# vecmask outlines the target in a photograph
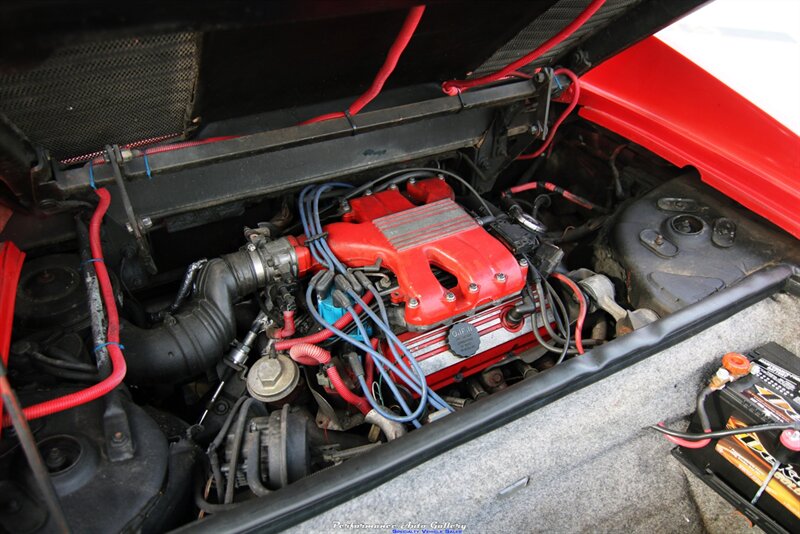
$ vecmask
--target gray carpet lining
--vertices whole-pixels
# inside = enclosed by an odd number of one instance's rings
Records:
[[[398,525],[442,523],[465,524],[467,532],[700,532],[723,533],[752,532],[745,520],[720,498],[686,472],[670,455],[671,444],[646,427],[659,421],[678,421],[693,412],[696,394],[725,352],[749,350],[772,340],[800,355],[800,300],[784,294],[764,300],[692,338],[485,435],[445,453],[368,492],[295,527],[294,532],[342,532],[336,525],[387,523]],[[501,496],[501,490],[528,477],[528,483]]]

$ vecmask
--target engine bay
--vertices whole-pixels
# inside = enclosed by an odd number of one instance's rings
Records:
[[[42,460],[42,470],[29,469],[25,435],[4,427],[0,445],[0,510],[0,531],[33,533],[62,530],[40,480],[48,477],[68,527],[79,532],[160,532],[220,517],[252,504],[277,501],[287,488],[312,485],[325,472],[355,481],[364,461],[494,403],[501,405],[524,383],[549,374],[578,375],[593,350],[621,345],[639,330],[656,332],[665,319],[782,262],[800,262],[800,252],[791,236],[705,184],[696,168],[675,166],[643,147],[574,113],[581,84],[570,68],[532,64],[478,84],[490,67],[469,78],[432,85],[400,70],[402,84],[379,98],[380,105],[358,114],[379,92],[421,19],[424,5],[391,15],[404,23],[376,80],[384,79],[343,111],[316,116],[325,94],[266,110],[235,101],[237,86],[197,91],[211,118],[180,112],[189,122],[180,133],[122,142],[109,134],[89,153],[76,118],[69,138],[46,148],[0,136],[0,170],[24,169],[22,181],[4,180],[1,200],[15,209],[2,223],[2,242],[17,243],[27,257],[11,290],[16,293],[8,362],[3,362]],[[227,28],[207,30],[202,67],[224,69],[215,51],[240,52],[260,29],[246,26],[242,45]],[[451,14],[445,1],[430,8],[431,24],[419,38],[445,35]],[[595,0],[574,10],[573,33],[604,4]],[[192,38],[181,35],[178,45],[137,41],[134,46],[185,49]],[[351,13],[364,30],[383,14]],[[579,72],[591,64],[578,53],[564,61]],[[535,5],[524,12],[533,23],[551,6]],[[2,256],[22,263],[22,253],[8,245]],[[519,12],[506,5],[496,13],[509,21]],[[347,85],[330,99],[354,93]],[[17,82],[0,77],[0,90]],[[301,24],[287,15],[286,29]],[[93,513],[99,501],[109,513]],[[569,392],[561,387],[549,401]]]
[[[778,234],[769,243],[760,238],[768,230],[686,174],[627,144],[622,183],[624,198],[615,198],[612,181],[598,190],[595,172],[605,172],[600,153],[565,137],[536,175],[553,177],[479,194],[465,177],[467,152],[430,161],[428,165],[396,168],[374,177],[310,185],[257,205],[253,218],[268,207],[275,215],[224,238],[239,249],[213,258],[199,253],[185,269],[175,269],[167,282],[141,283],[146,257],[162,266],[170,257],[159,254],[144,257],[129,236],[118,242],[106,233],[104,252],[124,247],[110,278],[116,300],[122,303],[119,348],[124,347],[127,388],[79,408],[48,416],[38,436],[57,488],[68,487],[69,498],[63,502],[71,521],[79,521],[81,505],[101,491],[126,500],[131,515],[123,519],[146,530],[159,530],[176,507],[199,508],[200,516],[218,513],[253,498],[263,498],[318,471],[338,465],[478,403],[496,393],[630,333],[745,276],[729,268],[735,258],[753,258],[752,270],[774,262]],[[104,320],[85,295],[93,295],[91,237],[86,212],[76,218],[79,253],[44,254],[26,262],[20,278],[10,368],[22,402],[27,405],[99,380],[104,369],[91,363],[95,357],[108,368],[110,343],[96,333]],[[210,226],[170,232],[167,226],[151,231],[152,251],[167,250],[160,243],[192,242],[192,250],[214,250],[204,239]],[[135,496],[102,488],[115,476],[133,476],[132,461],[153,477],[150,486],[138,477]],[[571,160],[581,160],[587,180],[565,181],[562,165]],[[27,487],[13,471],[13,451],[1,455],[15,489]],[[577,140],[593,129],[579,122],[570,129]],[[737,229],[721,246],[719,225]],[[675,272],[663,260],[675,256]],[[627,237],[639,234],[634,246]]]

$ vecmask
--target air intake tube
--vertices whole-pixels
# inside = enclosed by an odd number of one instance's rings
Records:
[[[296,275],[297,263],[293,245],[287,239],[280,239],[253,250],[245,250],[210,260],[198,274],[195,292],[179,313],[167,317],[160,326],[150,329],[141,328],[124,321],[120,339],[124,346],[129,381],[135,383],[175,383],[197,376],[219,361],[235,336],[234,305],[238,299],[251,294],[271,281]]]

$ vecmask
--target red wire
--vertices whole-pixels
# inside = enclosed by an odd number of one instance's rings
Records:
[[[274,334],[276,338],[281,339],[287,338],[294,335],[296,329],[294,317],[295,313],[293,310],[288,310],[283,312],[284,326]]]
[[[94,260],[92,264],[96,272],[104,304],[106,308],[108,325],[107,330],[107,347],[112,365],[112,373],[102,381],[85,389],[25,408],[23,412],[25,417],[29,420],[42,417],[88,403],[101,397],[110,392],[122,382],[126,373],[126,363],[119,345],[119,319],[114,294],[108,272],[104,263],[100,235],[100,229],[103,218],[110,204],[110,195],[107,189],[103,188],[95,191],[100,200],[91,220],[89,230],[90,247]],[[3,426],[10,426],[10,418],[6,415],[3,419]]]
[[[606,0],[593,0],[577,18],[544,43],[523,57],[507,65],[498,71],[488,75],[468,80],[450,80],[442,83],[442,89],[446,94],[453,96],[468,89],[502,80],[504,78],[535,60],[570,36],[603,6]]]
[[[552,276],[568,286],[575,295],[579,303],[579,313],[575,329],[575,343],[579,354],[584,354],[584,349],[582,343],[582,331],[586,315],[588,310],[586,301],[580,289],[576,283],[566,276],[559,273],[553,273]]]
[[[301,343],[293,346],[289,351],[290,357],[295,361],[303,365],[325,365],[331,362],[331,356],[330,352],[316,345],[305,343]],[[325,369],[329,379],[335,390],[343,400],[354,406],[365,415],[371,410],[371,407],[366,399],[355,394],[347,387],[335,366],[330,366]]]
[[[711,439],[693,440],[688,440],[680,438],[666,434],[664,434],[664,437],[671,442],[682,447],[690,449],[699,449],[704,447],[708,445],[711,441]],[[658,426],[663,427],[665,426],[662,421]]]
[[[289,349],[296,344],[303,343],[316,344],[324,341],[334,335],[333,331],[325,329],[301,338],[286,339],[276,342],[275,347],[276,351],[284,351]],[[354,318],[349,314],[345,314],[332,325],[340,330],[352,322]],[[369,304],[374,296],[370,292],[365,294],[362,298],[365,303]],[[361,313],[362,309],[359,303],[353,308],[357,314]]]
[[[572,98],[569,104],[550,129],[544,142],[535,152],[518,156],[516,160],[523,160],[534,159],[542,155],[547,148],[552,142],[556,132],[565,119],[577,106],[580,95],[580,85],[578,77],[571,71],[565,68],[555,69],[553,76],[563,74],[571,79]]]
[[[385,61],[376,75],[369,89],[355,100],[348,108],[348,112],[352,117],[358,113],[380,93],[385,83],[395,68],[401,56],[413,35],[425,10],[425,5],[411,7],[401,29],[390,49]],[[300,123],[301,125],[314,123],[333,119],[346,117],[344,112],[333,112],[309,119]]]

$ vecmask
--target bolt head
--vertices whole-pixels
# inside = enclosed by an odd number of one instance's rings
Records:
[[[495,280],[500,283],[504,283],[506,280],[506,275],[503,273],[496,273],[495,276]]]
[[[388,188],[388,189],[393,190],[398,190],[398,188],[397,184],[391,184]]]
[[[269,387],[274,386],[281,375],[282,369],[280,362],[276,359],[270,358],[271,359],[262,360],[256,371],[257,377],[263,387]]]
[[[527,260],[523,258],[518,261],[520,267],[527,268],[529,264]]]
[[[417,308],[419,305],[419,300],[416,298],[410,298],[408,302],[408,307],[411,308]]]
[[[473,293],[477,292],[479,288],[478,284],[473,282],[474,283],[470,283],[468,287],[469,292]]]
[[[456,299],[456,297],[454,293],[450,291],[448,291],[445,296],[447,302],[454,302]]]
[[[412,185],[416,183],[416,179],[415,178],[411,178],[408,180],[408,184]]]
[[[370,189],[367,189],[364,193],[365,196],[371,196],[373,193],[374,192]]]

